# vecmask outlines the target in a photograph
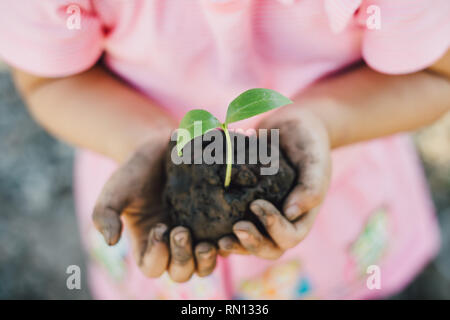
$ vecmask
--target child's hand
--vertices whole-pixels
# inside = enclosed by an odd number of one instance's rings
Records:
[[[130,237],[134,257],[138,265],[144,274],[149,277],[158,277],[166,271],[174,281],[181,282],[189,280],[195,270],[201,276],[206,276],[214,270],[216,261],[216,247],[206,242],[197,245],[193,251],[190,232],[186,228],[179,226],[168,232],[168,215],[163,209],[161,193],[163,185],[163,158],[167,145],[167,140],[161,137],[140,147],[125,164],[120,167],[107,182],[98,200],[94,211],[93,218],[96,227],[103,235],[106,242],[110,245],[117,243],[121,235],[122,224],[120,217],[122,217]]]
[[[220,254],[227,255],[231,253],[251,254],[268,259],[275,259],[281,256],[284,251],[295,246],[305,238],[312,226],[316,215],[327,191],[331,171],[330,148],[327,130],[321,121],[310,112],[297,110],[293,108],[286,107],[280,111],[269,116],[260,124],[260,128],[280,128],[280,146],[282,150],[299,172],[298,184],[289,195],[284,204],[284,216],[271,203],[265,200],[255,200],[249,208],[258,216],[271,238],[264,237],[258,230],[254,224],[248,221],[238,221],[233,228],[237,239],[232,236],[223,237],[219,242]]]

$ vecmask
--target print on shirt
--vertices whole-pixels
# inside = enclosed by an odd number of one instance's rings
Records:
[[[238,299],[304,299],[311,298],[312,288],[310,279],[303,270],[299,260],[291,260],[274,266],[269,267],[262,275],[254,278],[243,281],[238,288],[238,292],[235,298]]]

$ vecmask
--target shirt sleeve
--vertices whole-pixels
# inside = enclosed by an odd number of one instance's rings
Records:
[[[450,1],[446,0],[373,0],[363,2],[357,17],[359,23],[364,25],[365,30],[362,41],[362,55],[367,64],[372,68],[380,72],[392,74],[402,74],[414,72],[427,68],[440,58],[448,50],[450,43]],[[379,23],[378,29],[376,23]]]
[[[97,62],[103,52],[103,34],[101,22],[97,17],[91,1],[87,0],[19,0],[0,0],[0,58],[15,67],[40,76],[49,77],[62,77],[78,73],[87,70]]]

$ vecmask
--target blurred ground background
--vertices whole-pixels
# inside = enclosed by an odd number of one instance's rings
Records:
[[[83,279],[81,290],[68,290],[66,286],[66,270],[69,265],[78,265],[84,271],[84,264],[74,211],[74,205],[72,197],[72,172],[73,152],[72,148],[52,138],[32,121],[14,87],[6,68],[0,65],[0,299],[85,299],[89,297],[85,279]]]
[[[77,230],[72,193],[72,174],[73,150],[68,146],[52,138],[32,121],[15,90],[5,66],[0,64],[0,299],[90,299],[84,278],[81,290],[68,290],[66,286],[66,268],[70,265],[79,265],[84,271],[84,259]],[[450,299],[450,113],[436,124],[414,134],[416,144],[421,156],[438,213],[442,232],[442,246],[440,254],[425,269],[410,286],[392,299]]]

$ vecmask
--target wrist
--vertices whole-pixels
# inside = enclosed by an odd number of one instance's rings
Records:
[[[113,147],[112,158],[119,163],[124,163],[129,159],[140,149],[145,145],[151,145],[161,149],[166,147],[169,141],[171,135],[176,126],[166,124],[161,126],[145,126],[141,128],[135,127],[128,131],[123,140],[117,142]]]
[[[345,123],[346,114],[339,104],[333,100],[328,98],[315,98],[311,99],[303,99],[288,107],[296,110],[296,115],[301,119],[308,119],[308,121],[314,121],[320,123],[326,132],[328,137],[329,143],[331,149],[347,144],[346,138],[349,134],[349,128]]]

